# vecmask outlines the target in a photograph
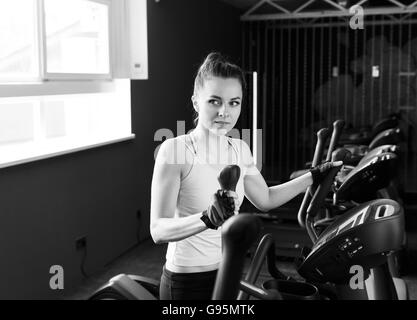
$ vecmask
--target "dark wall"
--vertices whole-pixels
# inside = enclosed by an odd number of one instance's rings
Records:
[[[190,103],[193,79],[197,67],[207,53],[213,50],[224,52],[239,62],[241,37],[240,30],[239,13],[234,9],[214,0],[193,0],[159,1],[148,0],[148,30],[149,80],[132,81],[132,127],[137,139],[129,141],[0,170],[0,272],[2,279],[0,286],[0,299],[49,299],[60,298],[80,284],[83,278],[80,267],[84,252],[75,250],[75,239],[87,235],[87,253],[84,270],[88,274],[102,270],[104,265],[136,244],[149,236],[150,189],[155,149],[160,142],[154,140],[154,134],[160,128],[170,128],[176,136],[177,121],[186,120],[187,131],[192,126],[192,107]],[[51,265],[61,265],[64,269],[64,291],[54,291],[49,288],[49,281],[52,276],[49,272]],[[142,214],[138,220],[138,210]]]
[[[191,101],[194,79],[197,69],[208,53],[212,51],[220,51],[239,63],[241,52],[241,31],[238,11],[218,1],[208,0],[188,0],[166,1],[162,0],[158,3],[148,0],[148,14],[149,80],[132,82],[132,104],[133,130],[137,137],[136,161],[142,168],[139,188],[145,198],[143,212],[147,212],[143,217],[144,222],[142,233],[148,233],[148,228],[150,188],[154,160],[153,153],[155,149],[161,142],[153,140],[156,131],[165,128],[171,130],[175,136],[180,135],[177,131],[177,121],[185,122],[186,132],[193,127],[193,117],[194,113]]]

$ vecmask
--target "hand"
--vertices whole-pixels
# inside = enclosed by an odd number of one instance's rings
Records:
[[[355,167],[351,166],[344,165],[340,171],[337,174],[335,178],[335,180],[338,186],[340,186],[345,180],[348,175],[354,168]]]
[[[218,190],[217,194],[220,198],[222,202],[222,205],[226,208],[227,212],[237,214],[239,213],[240,205],[239,197],[237,193],[233,191],[229,190]]]
[[[234,215],[240,206],[238,198],[236,193],[232,191],[219,190],[217,193],[212,195],[212,202],[209,206],[207,210],[203,211],[203,215],[207,216],[209,220],[211,225],[208,225],[209,228],[216,229],[220,226],[229,218]]]
[[[327,175],[330,170],[334,167],[342,166],[344,162],[340,161],[335,161],[337,162],[326,162],[318,165],[310,170],[310,171],[312,175],[313,183],[313,187],[317,187],[324,179]]]

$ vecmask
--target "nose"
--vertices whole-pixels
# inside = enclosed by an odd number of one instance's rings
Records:
[[[218,112],[218,116],[223,118],[227,118],[225,117],[229,116],[226,106],[226,105],[227,104],[223,103]]]

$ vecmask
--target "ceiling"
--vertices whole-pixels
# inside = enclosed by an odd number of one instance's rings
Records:
[[[237,8],[244,10],[246,10],[250,8],[258,2],[258,0],[221,0]]]
[[[245,11],[249,9],[261,1],[259,0],[221,0],[235,7]],[[309,1],[310,0],[273,0],[271,1],[287,9],[295,9],[299,7],[303,4]],[[328,4],[321,0],[316,0],[314,6],[323,6],[328,7]],[[355,2],[360,1],[358,0]]]
[[[249,9],[261,1],[259,0],[221,0],[243,11],[245,11]],[[273,0],[271,1],[289,10],[294,10],[299,7],[310,0]],[[368,0],[364,6],[368,7],[368,6],[372,7],[377,6],[377,7],[392,6],[393,4],[388,0]],[[317,0],[307,8],[314,10],[325,10],[333,7],[322,0]],[[338,1],[342,2],[346,2],[348,7],[349,7],[359,2],[359,0],[332,0],[337,3]],[[406,5],[411,3],[416,0],[398,0],[396,1]]]

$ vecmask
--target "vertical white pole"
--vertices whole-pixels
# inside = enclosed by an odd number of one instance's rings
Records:
[[[253,151],[252,149],[255,165],[257,165],[258,154],[257,137],[257,126],[258,118],[257,120],[258,111],[257,100],[258,102],[257,93],[258,86],[257,83],[257,72],[253,72],[253,126],[252,124],[253,130]]]
[[[39,80],[44,79],[47,71],[47,64],[46,57],[47,59],[46,42],[46,35],[45,16],[44,9],[45,7],[44,0],[36,1],[37,10],[36,19],[37,26],[36,31],[36,36],[37,44],[36,44],[38,63],[38,76]]]

